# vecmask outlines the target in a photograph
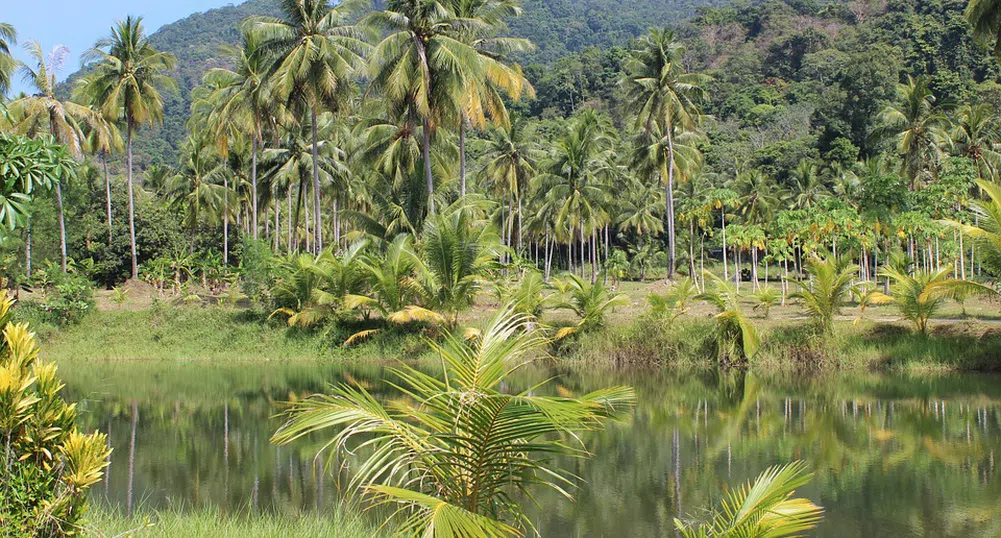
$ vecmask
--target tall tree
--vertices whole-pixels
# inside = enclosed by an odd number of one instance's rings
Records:
[[[675,145],[674,140],[675,128],[683,131],[693,129],[698,125],[701,115],[698,104],[705,96],[705,86],[710,78],[703,74],[686,72],[683,62],[686,50],[685,46],[676,40],[673,32],[665,29],[651,29],[649,34],[639,41],[626,63],[623,83],[628,101],[637,118],[637,124],[650,133],[655,123],[659,123],[667,139],[668,155],[667,177],[661,176],[660,180],[666,183],[667,225],[669,252],[668,279],[672,276],[676,257],[674,198]]]
[[[65,146],[71,155],[78,158],[82,153],[84,138],[82,127],[85,123],[99,127],[101,123],[99,114],[83,105],[58,99],[55,94],[56,72],[64,65],[69,49],[61,45],[55,47],[47,55],[38,42],[32,41],[25,44],[25,50],[31,58],[34,66],[23,63],[20,67],[24,80],[30,83],[37,90],[34,94],[20,98],[12,102],[9,107],[16,132],[32,137],[42,134],[49,134],[56,142]],[[61,268],[65,273],[67,262],[65,217],[61,182],[57,180],[53,182],[57,205],[60,235]]]
[[[901,157],[901,173],[910,179],[911,190],[915,189],[919,180],[932,174],[932,166],[937,163],[942,146],[948,142],[947,131],[949,120],[947,113],[955,105],[949,101],[938,102],[929,85],[928,79],[924,77],[915,78],[908,76],[907,81],[898,85],[899,102],[888,105],[879,115],[879,125],[871,135],[878,140],[894,140],[897,152]]]
[[[965,15],[971,26],[975,37],[987,41],[993,41],[993,49],[996,56],[1001,57],[1001,0],[970,0],[965,11]]]
[[[483,173],[486,179],[495,185],[501,192],[506,194],[517,203],[518,227],[517,248],[520,253],[522,246],[524,219],[523,212],[525,195],[531,180],[536,174],[536,165],[543,158],[543,153],[534,139],[536,133],[523,118],[515,117],[512,121],[491,131],[485,144]],[[508,214],[513,216],[514,212],[509,210]]]
[[[472,78],[468,79],[460,106],[458,119],[460,196],[466,195],[466,127],[484,128],[489,120],[497,125],[506,127],[509,120],[503,97],[507,95],[516,102],[524,92],[534,96],[534,90],[522,74],[519,65],[505,63],[505,55],[514,52],[528,52],[534,50],[534,45],[528,40],[497,35],[506,29],[505,19],[521,16],[522,9],[519,3],[511,0],[450,0],[450,7],[457,19],[464,22],[456,27],[456,38],[473,48],[477,53],[481,66],[479,70],[471,72]]]
[[[142,23],[142,18],[129,16],[112,27],[110,36],[97,42],[93,48],[84,56],[85,61],[95,62],[93,74],[88,77],[83,93],[91,98],[107,118],[123,122],[126,129],[127,177],[129,207],[129,223],[132,264],[131,278],[138,278],[138,257],[135,233],[133,143],[133,134],[143,126],[150,126],[163,121],[163,101],[160,90],[176,90],[176,82],[167,74],[176,67],[176,59],[172,54],[161,52],[152,45],[145,33]]]
[[[264,131],[266,123],[271,118],[287,121],[281,103],[271,99],[265,84],[268,71],[271,67],[271,61],[263,52],[261,35],[249,24],[242,28],[242,42],[239,47],[225,46],[221,49],[234,65],[233,69],[221,68],[213,69],[206,73],[204,81],[215,90],[206,97],[212,107],[210,124],[215,126],[216,134],[225,145],[233,130],[250,132],[251,146],[251,226],[253,239],[257,239],[259,234],[258,217],[258,156],[264,144]]]
[[[277,99],[308,109],[312,128],[312,162],[313,212],[316,252],[323,248],[320,172],[318,151],[320,142],[317,133],[317,117],[323,109],[337,110],[346,100],[350,87],[350,77],[363,62],[362,55],[368,48],[360,28],[347,22],[365,5],[364,0],[345,0],[333,8],[329,0],[280,0],[282,18],[257,18],[252,21],[253,31],[259,32],[261,40],[259,46],[262,54],[274,61],[268,73],[269,89]]]
[[[459,19],[448,3],[431,0],[389,0],[385,11],[372,13],[364,18],[365,24],[384,31],[388,35],[374,48],[371,59],[373,88],[381,90],[393,118],[408,124],[420,124],[422,133],[422,153],[428,197],[428,211],[434,213],[434,178],[432,168],[431,148],[432,134],[441,125],[454,124],[461,114],[466,84],[478,80],[483,66],[480,56],[475,48],[457,38],[456,33],[465,22]]]
[[[10,87],[11,77],[17,66],[17,62],[13,57],[11,51],[11,47],[17,44],[17,33],[13,26],[7,23],[0,22],[0,99],[4,96]]]

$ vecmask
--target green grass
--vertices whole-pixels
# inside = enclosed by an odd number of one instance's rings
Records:
[[[161,304],[142,310],[96,311],[85,317],[80,323],[59,329],[40,327],[36,329],[42,341],[43,356],[52,360],[203,360],[207,361],[228,360],[296,360],[339,359],[392,360],[420,355],[426,349],[419,334],[389,333],[355,347],[343,349],[340,345],[349,335],[365,326],[321,328],[309,331],[289,328],[277,320],[269,320],[262,313],[219,306],[201,307],[172,306]]]
[[[752,370],[823,370],[828,369],[890,371],[940,370],[947,371],[1001,371],[1001,327],[995,328],[994,324],[970,321],[936,325],[929,335],[916,334],[908,324],[864,321],[858,325],[845,321],[836,322],[834,334],[822,337],[808,325],[799,321],[762,323],[753,319],[762,327],[763,345],[749,365]],[[567,349],[567,354],[576,360],[620,366],[633,365],[657,365],[692,368],[706,368],[714,365],[709,342],[712,332],[712,322],[707,318],[683,317],[669,323],[642,318],[610,327],[603,331],[585,335]]]
[[[214,509],[206,509],[199,511],[185,511],[170,509],[159,511],[143,510],[127,516],[119,511],[102,507],[93,507],[88,514],[88,521],[84,535],[93,538],[127,537],[132,538],[312,538],[377,538],[385,534],[363,516],[345,509],[339,509],[329,514],[274,514],[264,515],[226,514]]]

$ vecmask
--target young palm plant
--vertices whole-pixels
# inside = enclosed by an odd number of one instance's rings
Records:
[[[600,279],[592,283],[574,274],[568,274],[565,280],[556,280],[556,287],[565,298],[564,302],[560,304],[560,308],[570,309],[577,316],[578,320],[573,326],[561,328],[556,334],[556,340],[561,340],[569,336],[590,331],[604,326],[607,314],[616,307],[628,305],[628,301],[626,296],[622,294],[613,294],[609,292]]]
[[[337,429],[327,446],[346,457],[363,456],[349,485],[374,499],[375,503],[396,506],[402,534],[429,537],[497,538],[522,535],[520,530],[533,527],[517,499],[539,487],[553,489],[566,496],[576,477],[553,464],[554,456],[582,458],[588,454],[575,434],[599,428],[608,419],[630,410],[636,401],[632,388],[613,387],[574,398],[537,396],[538,386],[521,393],[504,390],[514,372],[529,363],[547,341],[529,329],[530,318],[502,309],[479,335],[470,341],[447,333],[441,344],[430,343],[442,362],[441,376],[433,376],[404,365],[392,372],[401,380],[398,387],[405,397],[384,404],[361,386],[339,385],[328,395],[316,395],[296,405],[289,413],[289,421],[274,434],[273,442],[284,445],[309,434]]]
[[[997,293],[994,289],[975,282],[951,278],[952,266],[946,266],[937,271],[916,271],[912,276],[891,267],[885,267],[880,273],[894,282],[889,296],[878,292],[868,301],[872,304],[891,303],[896,305],[905,319],[914,324],[916,330],[922,335],[926,334],[929,321],[941,308],[948,298],[959,299],[972,295],[992,295]]]
[[[770,468],[758,476],[754,482],[746,484],[728,494],[707,522],[694,527],[675,518],[675,526],[684,538],[728,538],[761,537],[776,538],[800,536],[803,532],[815,528],[822,516],[822,508],[804,498],[794,498],[795,490],[807,484],[813,476],[805,472],[805,465],[800,461],[788,465]]]
[[[716,325],[714,332],[715,340],[714,346],[716,358],[721,364],[752,359],[757,353],[761,344],[761,337],[759,331],[744,315],[740,308],[738,291],[734,285],[707,271],[704,278],[708,278],[713,285],[696,297],[707,302],[715,307],[719,311],[714,317]]]
[[[852,280],[858,271],[858,267],[852,264],[845,259],[832,256],[822,258],[814,256],[806,266],[810,278],[807,282],[793,281],[801,289],[789,296],[793,298],[798,298],[809,316],[824,333],[828,334],[833,331],[834,318],[850,297]]]
[[[652,293],[647,296],[647,301],[650,305],[653,316],[660,319],[673,320],[686,313],[693,299],[697,297],[699,293],[698,289],[693,280],[687,276],[677,280],[665,294],[658,294]]]
[[[761,312],[763,318],[768,319],[771,307],[781,303],[781,293],[777,290],[767,285],[762,287],[751,295],[755,302],[753,309]]]

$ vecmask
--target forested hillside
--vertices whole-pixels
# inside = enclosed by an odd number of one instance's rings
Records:
[[[719,0],[530,0],[524,3],[524,15],[510,22],[511,34],[530,39],[536,46],[536,50],[519,58],[526,63],[550,64],[569,54],[593,47],[603,48],[622,44],[646,31],[652,25],[661,25],[692,16],[698,6],[715,4]],[[137,141],[137,162],[144,166],[154,163],[173,163],[186,134],[184,124],[189,114],[190,93],[207,70],[226,62],[217,51],[220,44],[236,44],[239,39],[238,24],[248,17],[256,15],[275,15],[278,11],[277,0],[250,0],[244,3],[195,14],[163,27],[151,35],[151,41],[161,50],[172,53],[177,57],[179,69],[177,75],[179,92],[166,98],[163,125],[140,134]]]

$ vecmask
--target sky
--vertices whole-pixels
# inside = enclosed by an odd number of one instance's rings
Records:
[[[194,13],[241,2],[241,0],[0,0],[0,21],[12,24],[18,33],[18,45],[14,55],[22,61],[27,59],[21,46],[29,40],[39,41],[44,51],[48,52],[58,45],[64,45],[70,49],[70,54],[63,69],[56,74],[61,81],[80,67],[80,55],[92,47],[97,40],[108,35],[114,22],[130,14],[143,17],[147,33],[152,33],[158,28]],[[29,91],[17,75],[10,95],[15,95],[22,90]]]

